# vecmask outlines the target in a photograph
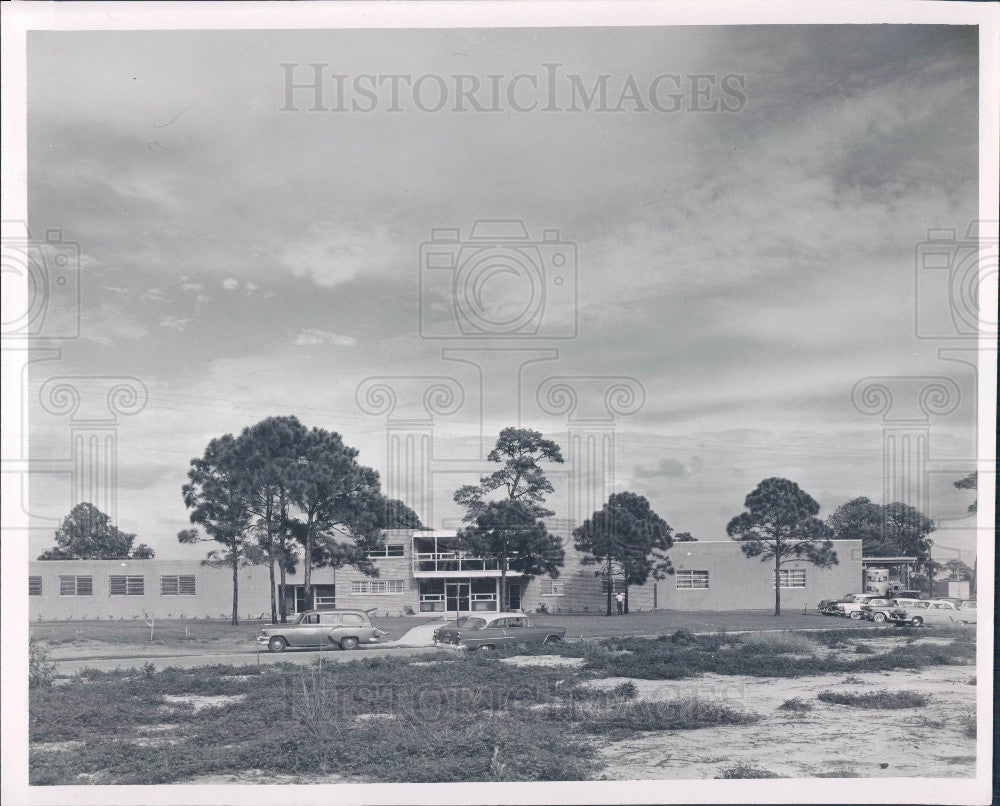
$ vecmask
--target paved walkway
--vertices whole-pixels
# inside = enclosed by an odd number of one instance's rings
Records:
[[[443,618],[434,622],[422,624],[411,629],[398,639],[394,641],[386,641],[381,645],[388,647],[426,647],[433,646],[433,631],[446,622]]]

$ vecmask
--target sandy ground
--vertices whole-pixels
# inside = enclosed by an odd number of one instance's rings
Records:
[[[842,674],[779,679],[707,675],[681,681],[632,680],[638,690],[637,699],[653,700],[689,696],[721,700],[735,707],[763,715],[762,721],[755,725],[654,733],[630,740],[610,742],[600,748],[607,779],[633,779],[718,778],[724,769],[739,764],[753,765],[787,777],[972,777],[975,772],[975,740],[964,736],[966,712],[975,708],[976,686],[970,684],[976,668],[964,665],[852,675],[850,681]],[[859,692],[906,689],[931,695],[929,704],[919,709],[875,710],[823,703],[815,698],[820,691]],[[807,712],[780,711],[779,705],[795,697],[814,706]],[[606,678],[589,684],[607,689],[630,678]]]

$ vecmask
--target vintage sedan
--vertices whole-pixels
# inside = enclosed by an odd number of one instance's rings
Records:
[[[860,618],[878,623],[884,623],[888,621],[901,622],[905,621],[906,613],[904,609],[896,600],[880,598],[875,598],[862,605]]]
[[[871,600],[883,598],[875,594],[867,594],[857,593],[855,594],[849,594],[835,605],[837,611],[842,615],[854,620],[860,620],[862,617],[862,607]]]
[[[565,629],[532,623],[524,613],[509,612],[493,614],[484,617],[478,616],[464,616],[454,623],[450,623],[436,629],[433,634],[434,645],[449,645],[474,650],[493,650],[501,647],[522,644],[557,645],[563,642],[565,635]]]
[[[337,646],[345,650],[356,649],[360,643],[369,644],[377,643],[385,633],[372,625],[368,612],[361,610],[321,610],[304,612],[288,624],[271,625],[262,629],[256,639],[258,644],[266,646],[270,652],[281,652],[288,648],[312,648]]]
[[[905,605],[909,623],[915,626],[954,626],[964,623],[957,608],[950,602],[938,600],[922,600]]]

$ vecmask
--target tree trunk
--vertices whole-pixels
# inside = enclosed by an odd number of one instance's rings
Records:
[[[235,542],[234,542],[231,549],[233,593],[231,625],[238,625],[238,578],[239,556]]]
[[[606,581],[607,585],[606,608],[606,616],[612,616],[613,600],[614,595],[613,588],[612,563],[610,555],[607,559],[607,573]]]
[[[279,560],[279,616],[281,623],[286,623],[287,619],[286,570],[284,560]],[[282,559],[284,556],[284,545],[282,548]]]
[[[506,612],[509,599],[508,592],[507,574],[508,568],[508,560],[505,555],[501,561],[500,596],[500,612]]]
[[[311,583],[312,558],[313,526],[312,515],[310,515],[307,523],[306,536],[303,579],[304,599],[305,609],[311,609],[311,602],[312,598]]]
[[[275,565],[273,552],[269,551],[268,561],[269,563],[269,581],[271,620],[272,625],[278,623],[277,612],[276,592],[275,587]]]
[[[272,522],[273,516],[269,497],[269,501],[265,512],[267,535],[267,550],[269,570],[269,586],[271,623],[276,624],[278,620],[277,616],[275,580],[274,539]]]
[[[629,587],[626,581],[625,585],[624,594],[625,598],[623,608],[625,614],[629,614]]]
[[[778,555],[776,551],[775,558],[774,583],[775,587],[775,607],[774,616],[780,616],[781,612],[780,583],[780,565],[781,563]]]

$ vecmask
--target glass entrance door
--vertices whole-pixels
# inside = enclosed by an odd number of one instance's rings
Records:
[[[448,581],[445,585],[445,598],[446,610],[450,612],[469,612],[471,605],[471,583],[468,581],[462,581],[454,582]]]

